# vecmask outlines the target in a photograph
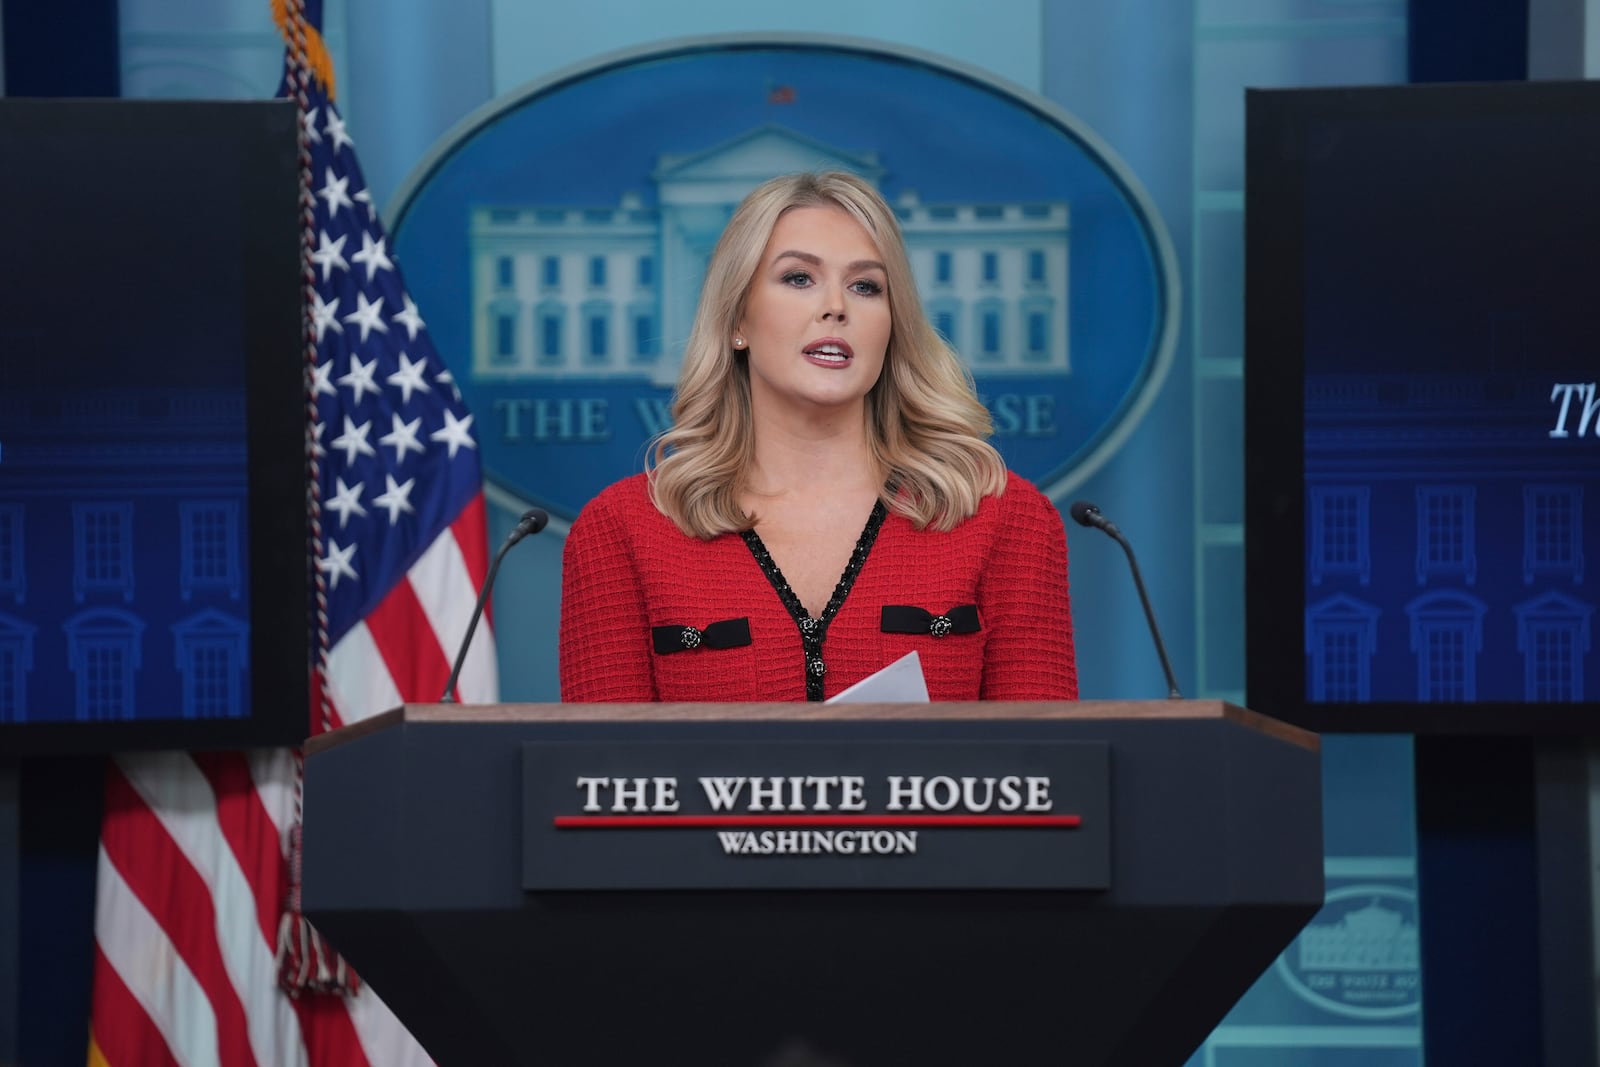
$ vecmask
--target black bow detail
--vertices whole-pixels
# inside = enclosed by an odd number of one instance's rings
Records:
[[[885,633],[930,634],[936,638],[954,634],[976,633],[981,629],[978,610],[975,604],[966,604],[953,607],[942,615],[934,615],[925,609],[908,605],[883,605],[881,616],[881,631]]]
[[[658,654],[665,654],[704,647],[714,649],[727,649],[751,645],[752,641],[748,618],[743,617],[711,623],[702,630],[692,626],[657,626],[652,628],[654,651]]]

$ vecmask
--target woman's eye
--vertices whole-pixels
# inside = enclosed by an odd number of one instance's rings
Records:
[[[796,286],[802,286],[810,284],[812,279],[808,272],[796,270],[786,273],[782,279],[785,284]]]
[[[853,283],[852,288],[861,295],[874,296],[881,294],[883,290],[883,286],[879,283],[870,279],[863,279]]]

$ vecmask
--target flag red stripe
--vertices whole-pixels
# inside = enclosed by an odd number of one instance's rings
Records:
[[[256,788],[247,759],[241,753],[196,753],[194,758],[216,793],[218,821],[223,834],[257,893],[258,921],[268,944],[276,945],[288,872],[277,829]],[[309,994],[293,1001],[310,1067],[367,1067],[368,1061],[341,997]]]
[[[339,729],[346,725],[346,718],[330,693],[327,697],[328,731]],[[324,732],[319,728],[314,733]]]
[[[489,556],[485,496],[479,492],[466,506],[449,528],[455,537],[472,583],[472,590],[481,590],[487,576]],[[486,605],[485,614],[490,612]]]
[[[319,667],[315,673],[312,688],[311,722],[308,737],[341,728],[346,724],[345,718],[339,707],[326,675]],[[326,709],[322,702],[326,700]],[[323,719],[326,711],[326,723]]]
[[[309,710],[309,718],[306,731],[307,738],[342,727],[345,723],[324,673],[320,666],[311,673],[309,680],[310,699]]]
[[[246,757],[238,752],[193,753],[194,760],[211,785],[217,799],[217,817],[220,830],[253,890],[259,928],[267,944],[275,947],[288,874],[287,865],[277,827],[266,810],[256,789]]]
[[[95,947],[92,996],[93,1002],[92,1039],[109,1067],[182,1067],[171,1053],[164,1038],[142,1006],[136,999],[97,943]]]
[[[449,677],[450,662],[409,582],[401,580],[367,617],[366,622],[374,643],[398,690],[412,699],[436,700]]]
[[[296,997],[292,1002],[300,1023],[307,1051],[309,1067],[370,1067],[370,1062],[356,1032],[342,996],[327,994],[309,994]],[[364,987],[356,996],[369,995]]]
[[[325,666],[325,678],[336,718],[343,724],[354,723],[405,702],[374,639],[370,626],[363,622],[358,624],[330,649]]]
[[[104,820],[101,839],[108,858],[168,937],[210,1001],[217,1024],[216,1048],[223,1067],[273,1067],[257,1064],[250,1043],[246,1011],[223,961],[217,938],[217,919],[209,887],[116,763],[109,763],[105,800],[108,813],[116,813]]]

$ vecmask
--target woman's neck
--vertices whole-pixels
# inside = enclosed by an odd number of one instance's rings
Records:
[[[831,493],[869,487],[875,491],[883,482],[869,445],[864,415],[854,419],[832,419],[825,422],[784,419],[756,419],[754,460],[746,482],[748,491],[757,496],[777,496],[821,490]]]

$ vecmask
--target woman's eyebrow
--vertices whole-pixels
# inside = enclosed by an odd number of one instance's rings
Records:
[[[786,250],[774,256],[773,261],[777,262],[786,258],[794,258],[814,266],[822,266],[821,258],[812,253],[796,250]],[[866,269],[887,270],[880,261],[869,259],[862,259],[853,261],[845,266],[847,271],[854,271]]]

